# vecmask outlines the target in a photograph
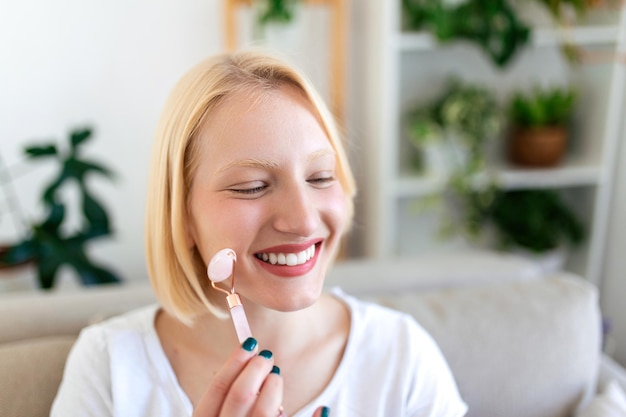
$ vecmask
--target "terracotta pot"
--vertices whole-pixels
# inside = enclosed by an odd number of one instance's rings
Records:
[[[524,166],[537,167],[548,167],[558,165],[561,161],[565,152],[567,141],[567,129],[563,126],[545,126],[541,127],[518,127],[513,129],[510,140],[509,147],[509,158],[513,163]]]

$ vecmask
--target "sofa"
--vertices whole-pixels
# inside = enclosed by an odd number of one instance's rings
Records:
[[[402,259],[374,260],[353,260],[338,262],[329,275],[326,285],[340,287],[348,293],[412,314],[434,337],[448,361],[462,395],[469,407],[468,417],[565,417],[626,416],[626,401],[623,393],[626,386],[626,371],[602,352],[602,330],[597,289],[580,277],[564,272],[547,273],[532,262],[512,256],[485,252],[464,252]],[[79,331],[86,325],[155,301],[147,281],[138,283],[45,293],[37,291],[0,296],[0,417],[46,417],[62,376],[65,359]]]

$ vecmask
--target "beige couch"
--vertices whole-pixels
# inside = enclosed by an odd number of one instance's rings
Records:
[[[624,372],[619,366],[601,354],[601,322],[596,289],[580,278],[566,274],[545,275],[533,264],[513,258],[490,254],[472,253],[449,256],[379,262],[350,261],[338,265],[331,274],[328,285],[342,285],[346,291],[411,313],[434,336],[448,360],[462,394],[470,408],[469,417],[501,417],[617,416],[625,414],[606,414],[612,410],[619,410],[620,385],[625,381]],[[148,284],[139,284],[50,294],[32,293],[0,297],[0,417],[46,417],[61,378],[65,359],[78,332],[87,324],[154,301]]]

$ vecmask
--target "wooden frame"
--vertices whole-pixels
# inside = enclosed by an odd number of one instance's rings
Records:
[[[330,73],[329,86],[330,108],[339,123],[342,123],[344,119],[345,103],[345,90],[346,52],[346,32],[348,0],[299,0],[309,5],[326,5],[332,9],[332,17],[330,43],[331,56],[330,57]],[[235,50],[238,44],[237,33],[237,23],[236,14],[238,7],[251,7],[254,0],[224,0],[224,38],[226,50],[231,51]]]

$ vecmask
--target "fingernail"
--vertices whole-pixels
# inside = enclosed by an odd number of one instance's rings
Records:
[[[322,409],[321,413],[321,417],[329,417],[330,413],[330,411],[329,407],[324,406]]]
[[[272,368],[271,373],[273,373],[279,375],[280,375],[280,369],[279,367],[274,365]]]
[[[255,349],[255,348],[257,345],[257,340],[252,337],[249,337],[243,342],[242,347],[245,350],[249,352],[250,352]]]
[[[259,352],[259,356],[261,356],[267,359],[270,359],[273,355],[271,351],[267,350],[261,350],[263,351]]]

